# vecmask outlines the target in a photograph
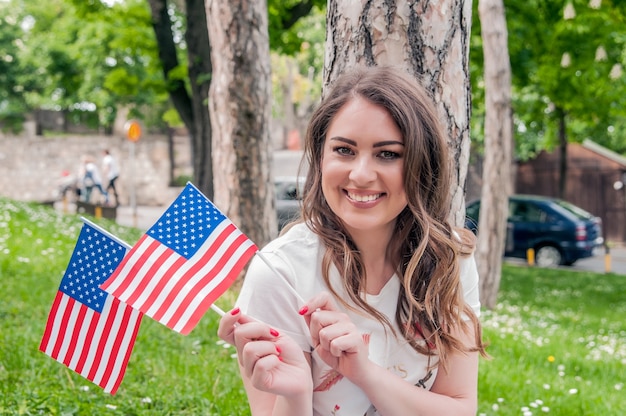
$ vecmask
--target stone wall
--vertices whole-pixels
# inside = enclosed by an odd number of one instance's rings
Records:
[[[163,136],[154,136],[144,137],[134,145],[124,138],[111,136],[30,137],[26,135],[20,137],[0,135],[0,195],[16,200],[27,201],[50,201],[59,198],[58,191],[63,178],[62,173],[66,171],[73,175],[78,171],[83,155],[92,155],[101,167],[102,153],[103,149],[108,149],[117,160],[120,166],[121,174],[117,182],[121,205],[127,205],[134,190],[135,200],[138,205],[150,205],[154,206],[168,204],[180,189],[176,188],[169,188],[169,162],[167,138]],[[184,137],[175,137],[176,173],[187,174],[191,173],[188,139]],[[94,190],[94,196],[99,192]]]

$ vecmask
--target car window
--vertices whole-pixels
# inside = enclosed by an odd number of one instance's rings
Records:
[[[518,222],[544,222],[547,220],[548,216],[545,211],[538,206],[534,204],[530,203],[526,201],[514,201],[510,203],[510,220]]]
[[[586,211],[572,204],[565,201],[558,200],[553,201],[558,205],[566,210],[581,220],[588,220],[593,218],[593,215]]]

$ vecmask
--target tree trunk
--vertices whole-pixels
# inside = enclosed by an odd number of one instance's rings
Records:
[[[278,231],[274,203],[274,189],[271,169],[270,112],[271,87],[267,6],[265,0],[233,0],[229,1],[209,1],[207,7],[214,69],[209,102],[210,114],[214,130],[213,135],[215,204],[258,245],[262,246],[273,238]]]
[[[210,199],[214,199],[214,193],[212,151],[212,127],[207,103],[212,74],[211,45],[209,39],[206,10],[204,0],[186,0],[187,29],[185,35],[187,45],[188,67],[188,74],[191,87],[192,105],[194,117],[193,121],[195,134],[191,137],[192,143],[192,150],[193,174],[195,185]]]
[[[564,199],[566,194],[568,162],[567,159],[567,148],[568,142],[566,128],[566,113],[561,107],[557,107],[556,111],[558,118],[558,130],[559,152],[559,156],[558,187],[558,198]]]
[[[508,49],[508,35],[503,0],[479,0],[478,8],[482,32],[484,59],[485,105],[486,114],[485,121],[485,156],[479,221],[478,228],[479,232],[476,253],[476,258],[480,279],[480,292],[482,305],[489,309],[495,307],[499,288],[503,256],[506,238],[508,210],[508,198],[512,190],[512,153],[513,131],[511,104],[511,70]]]
[[[419,79],[434,97],[441,120],[447,132],[452,171],[451,206],[451,222],[458,226],[463,226],[465,214],[465,181],[469,160],[469,127],[470,113],[469,40],[471,28],[471,1],[462,2],[449,0],[422,2],[404,0],[393,2],[352,2],[336,0],[328,0],[327,31],[324,82],[324,89],[345,70],[358,64],[370,66],[388,64],[402,67]]]
[[[211,153],[211,126],[206,103],[210,84],[211,64],[206,13],[203,0],[186,0],[187,16],[187,28],[186,37],[188,57],[189,77],[191,86],[191,96],[187,90],[184,81],[180,79],[170,79],[169,73],[180,65],[172,30],[172,23],[169,17],[167,0],[147,0],[150,6],[153,26],[159,51],[159,57],[163,67],[163,74],[168,86],[169,98],[189,132],[194,172],[194,183],[208,198],[213,199],[213,187]]]

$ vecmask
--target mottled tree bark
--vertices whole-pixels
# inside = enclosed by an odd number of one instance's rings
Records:
[[[470,113],[469,40],[471,28],[471,1],[452,0],[432,1],[383,1],[329,0],[328,5],[324,89],[346,69],[357,65],[394,65],[404,68],[421,81],[435,99],[441,121],[447,132],[452,171],[451,206],[451,222],[458,226],[463,226],[465,214],[465,181],[469,159],[469,129]]]
[[[209,97],[209,107],[213,130],[214,203],[258,245],[262,246],[276,235],[277,229],[274,201],[274,190],[271,168],[270,113],[271,86],[267,7],[266,0],[238,0],[220,1],[207,1],[208,24],[212,47],[213,76]]]
[[[484,70],[486,110],[485,125],[485,156],[478,231],[478,239],[476,257],[480,280],[481,304],[490,309],[495,307],[498,293],[506,238],[508,210],[508,198],[512,191],[512,156],[513,126],[511,108],[511,69],[509,59],[507,30],[503,0],[479,0],[479,16],[481,21],[484,57]]]

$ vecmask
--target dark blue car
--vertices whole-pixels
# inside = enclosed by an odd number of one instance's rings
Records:
[[[549,197],[526,195],[516,195],[509,198],[509,214],[507,222],[507,231],[504,255],[508,257],[526,258],[529,247],[534,249],[536,265],[543,267],[553,267],[559,265],[571,265],[580,259],[590,257],[600,252],[604,241],[602,234],[602,223],[601,219],[578,207],[565,201]],[[480,208],[480,201],[476,200],[468,204],[466,210],[466,222],[465,226],[476,233]]]

